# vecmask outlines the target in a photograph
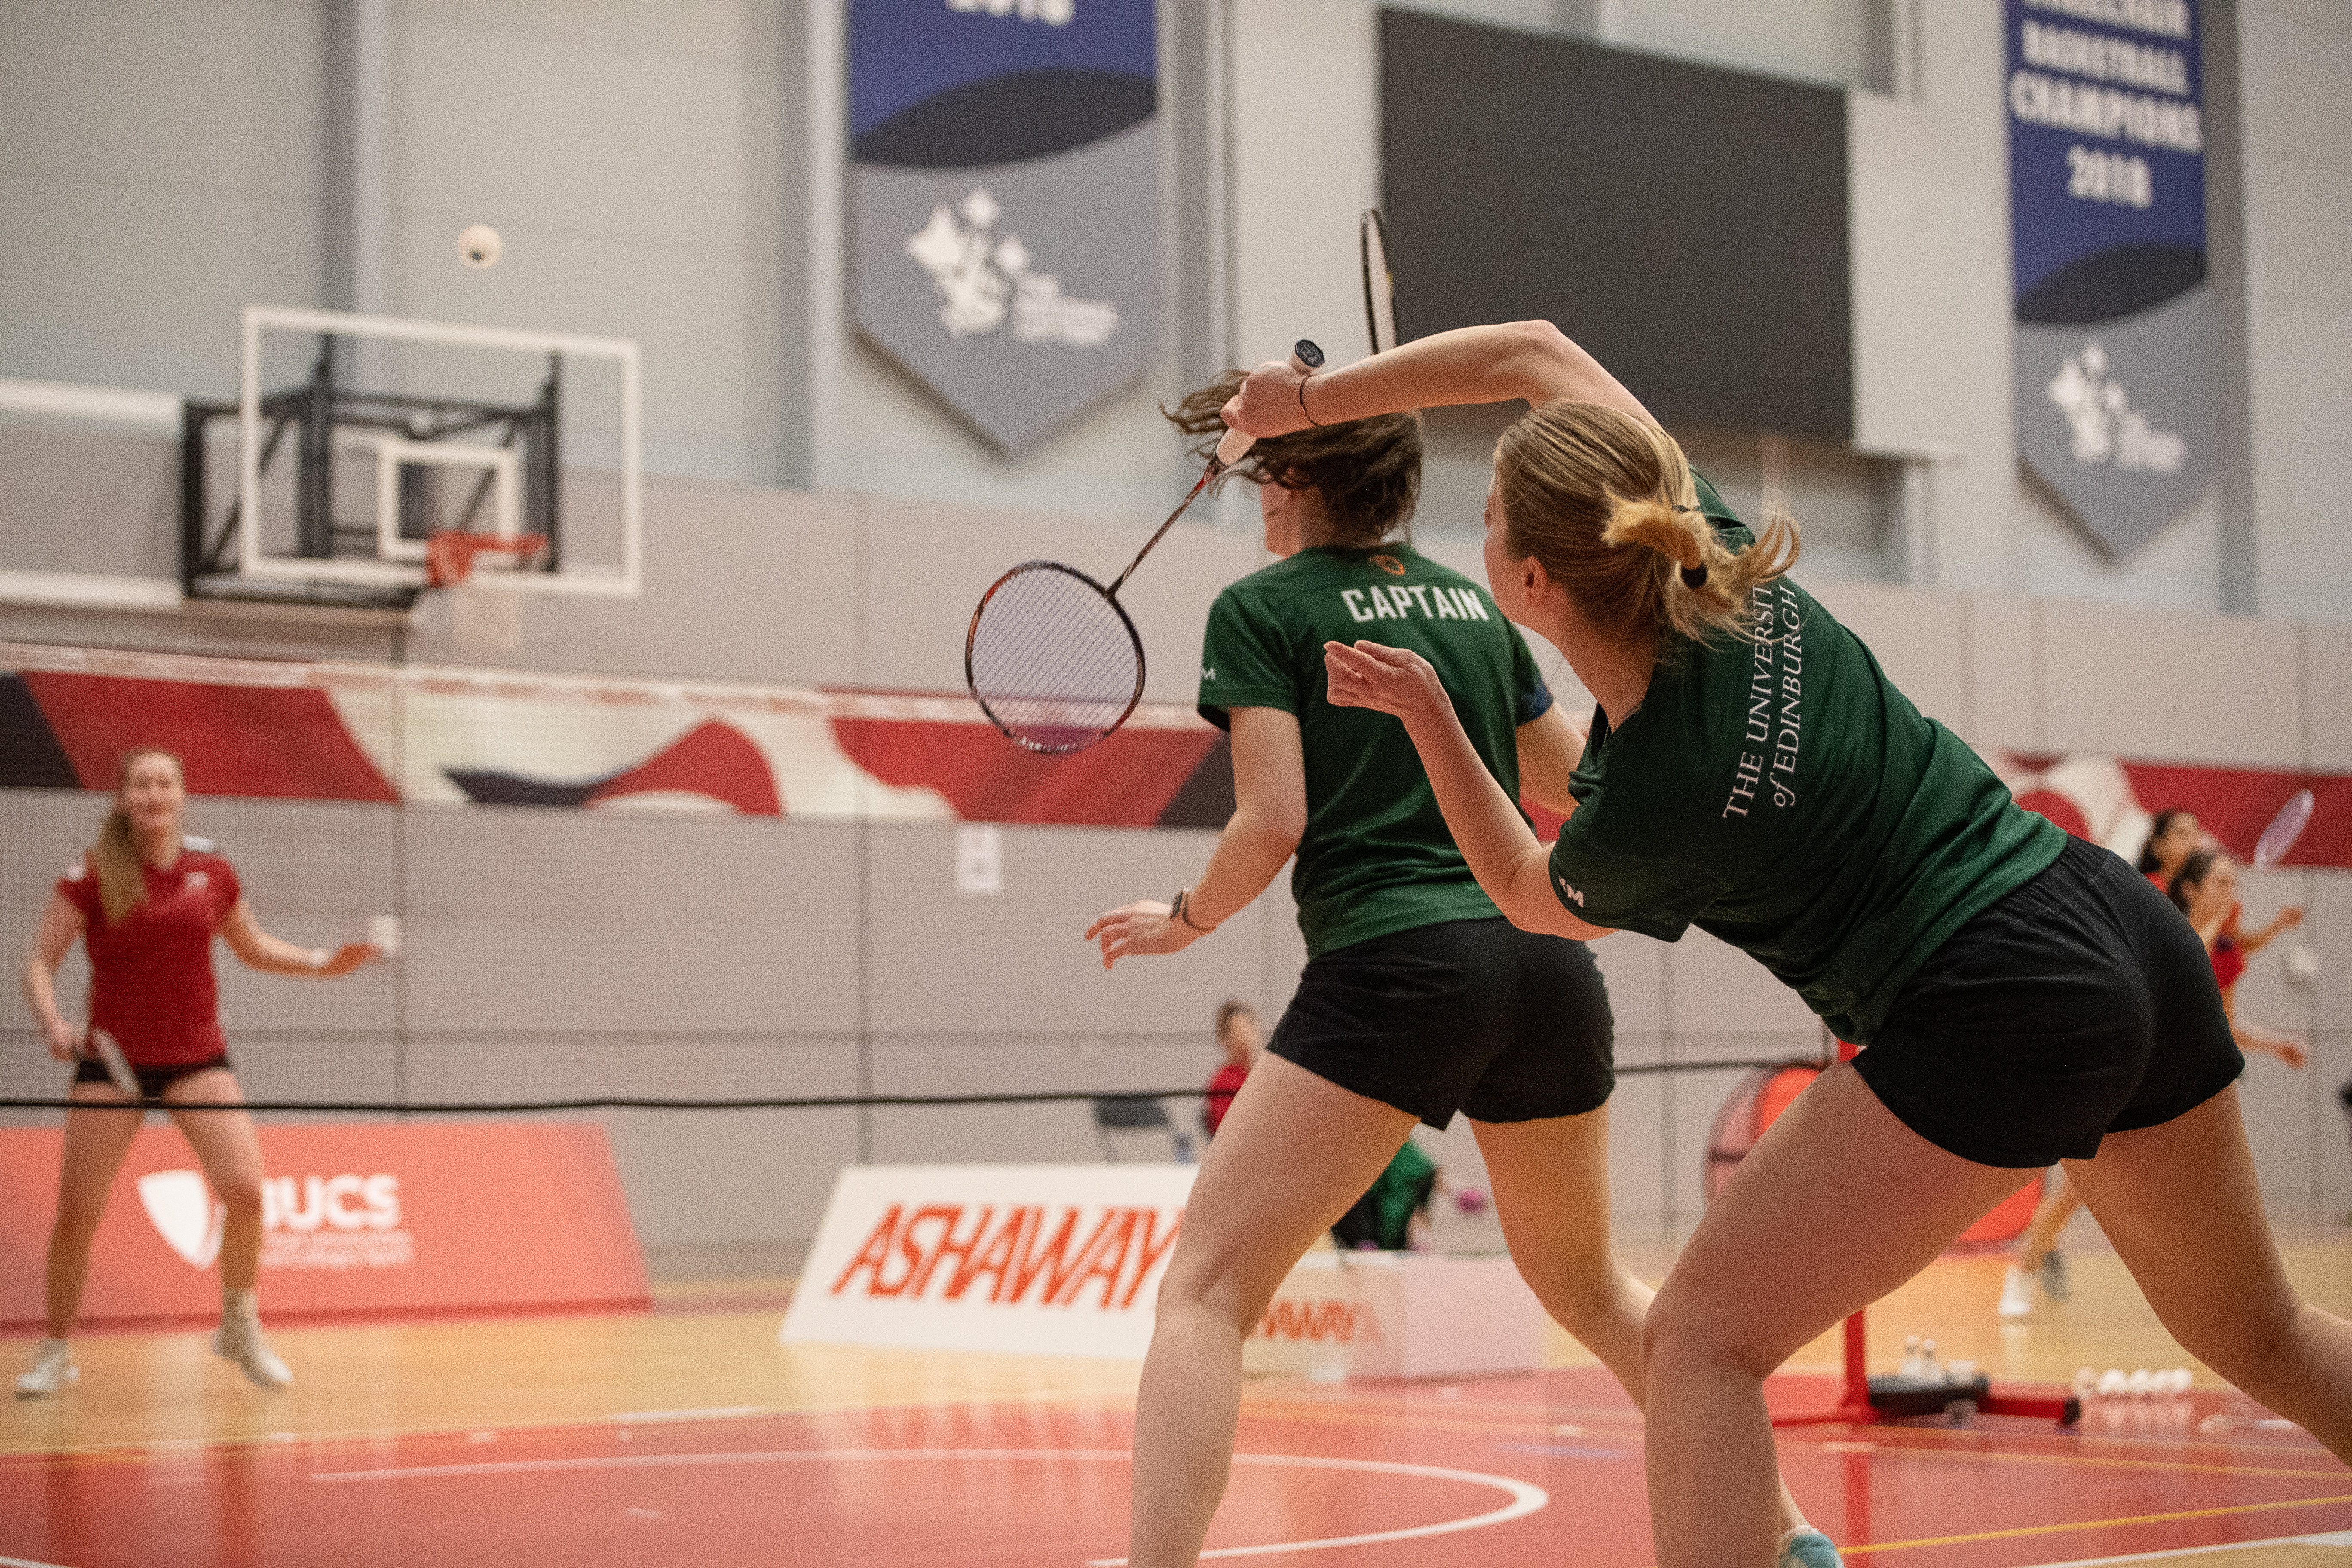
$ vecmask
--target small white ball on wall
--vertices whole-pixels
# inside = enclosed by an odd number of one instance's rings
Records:
[[[469,268],[486,269],[496,265],[502,254],[503,243],[498,232],[488,225],[476,224],[465,228],[458,237],[458,251],[461,260]]]

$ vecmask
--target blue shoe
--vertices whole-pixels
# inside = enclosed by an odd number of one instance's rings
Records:
[[[1801,1528],[1790,1531],[1781,1540],[1778,1568],[1843,1568],[1841,1557],[1830,1538],[1816,1529]]]

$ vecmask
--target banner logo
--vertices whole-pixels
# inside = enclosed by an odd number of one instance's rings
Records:
[[[2180,469],[2188,447],[2182,436],[2150,429],[2146,415],[2132,407],[2122,384],[2110,377],[2105,351],[2095,340],[2064,361],[2059,374],[2046,384],[2047,397],[2067,418],[2074,431],[2070,449],[2077,465],[2089,466],[2113,462],[2117,468],[2169,475]]]
[[[1065,298],[1058,276],[1031,270],[1032,256],[1016,233],[994,234],[1003,210],[984,187],[976,186],[952,211],[944,204],[934,206],[928,225],[906,241],[904,249],[929,276],[941,301],[938,318],[956,339],[982,336],[997,331],[1011,314],[1013,339],[1024,343],[1059,343],[1080,348],[1100,348],[1108,342],[1119,326],[1118,309],[1109,301]]]
[[[1140,1289],[1174,1244],[1182,1209],[1125,1205],[988,1205],[892,1204],[830,1286],[830,1293],[1002,1306],[1034,1305],[1123,1310],[1135,1307]]]
[[[348,1173],[329,1176],[277,1176],[264,1180],[264,1238],[261,1267],[268,1270],[339,1270],[410,1267],[415,1263],[415,1237],[402,1226],[403,1211],[397,1176],[383,1172],[366,1176]]]
[[[201,1271],[210,1266],[221,1249],[226,1207],[214,1199],[205,1178],[198,1171],[181,1169],[152,1172],[137,1179],[136,1186],[143,1209],[166,1245],[193,1268]]]

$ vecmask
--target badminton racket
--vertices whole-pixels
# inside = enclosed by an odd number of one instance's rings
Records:
[[[2256,870],[2266,870],[2278,864],[2292,848],[2310,819],[2315,805],[2314,792],[2306,788],[2296,792],[2275,814],[2258,839],[2252,866]]]
[[[1394,347],[1398,341],[1394,310],[1394,281],[1386,249],[1384,223],[1377,208],[1367,208],[1360,217],[1360,250],[1368,331],[1372,353],[1380,353]]]
[[[1238,429],[1227,431],[1193,487],[1118,576],[1106,587],[1075,566],[1053,561],[1030,561],[1015,566],[992,584],[976,605],[967,634],[965,666],[968,687],[991,721],[1013,742],[1034,752],[1060,755],[1095,744],[1119,729],[1140,701],[1147,665],[1140,638],[1118,596],[1122,587],[1169,530],[1204,489],[1245,455],[1255,440]],[[1321,367],[1325,356],[1314,342],[1301,339],[1295,346],[1290,363],[1301,372]]]
[[[128,1098],[138,1101],[145,1097],[138,1078],[118,1043],[109,1031],[94,1025],[87,1030],[85,1037],[86,1054],[96,1058],[103,1066],[113,1085]]]

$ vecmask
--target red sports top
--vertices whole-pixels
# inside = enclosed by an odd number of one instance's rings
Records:
[[[242,895],[231,864],[217,855],[184,848],[168,871],[142,864],[147,898],[121,924],[109,926],[104,918],[97,876],[86,861],[76,862],[56,888],[84,914],[84,938],[92,965],[91,1023],[110,1032],[133,1065],[159,1067],[202,1061],[225,1054],[226,1041],[217,1018],[216,987],[210,957],[213,936]]]
[[[2224,937],[2210,951],[2210,955],[2218,985],[2225,993],[2237,982],[2246,967],[2246,960],[2233,942]]]
[[[1202,1117],[1208,1131],[1213,1137],[1247,1075],[1247,1068],[1227,1061],[1210,1079]]]

